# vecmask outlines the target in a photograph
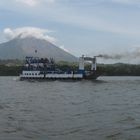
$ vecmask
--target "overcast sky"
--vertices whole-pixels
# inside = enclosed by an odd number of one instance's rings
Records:
[[[42,34],[58,41],[55,43],[70,51],[73,55],[79,56],[82,54],[90,55],[94,55],[100,53],[118,53],[127,51],[127,52],[140,49],[140,0],[0,0],[0,43],[6,40],[8,34],[12,35],[24,30],[28,28],[28,30],[36,29],[43,33]]]

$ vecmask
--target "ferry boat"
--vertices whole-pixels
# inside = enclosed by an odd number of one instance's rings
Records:
[[[95,79],[99,76],[96,71],[97,71],[96,56],[92,58],[90,57],[84,57],[84,55],[81,55],[83,56],[79,58],[79,69],[75,71],[69,71],[71,70],[64,71],[56,67],[56,66],[55,62],[53,58],[48,59],[48,58],[30,57],[26,57],[24,66],[23,67],[22,71],[20,75],[20,80],[29,79],[35,79],[40,80],[38,79],[47,80],[65,80],[70,79],[74,80],[91,79],[89,80]],[[85,69],[85,61],[86,61],[90,62],[91,66],[91,70],[87,71]]]

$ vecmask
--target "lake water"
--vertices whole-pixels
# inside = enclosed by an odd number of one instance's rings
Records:
[[[47,82],[35,82],[21,81],[17,80],[17,77],[0,77],[0,140],[140,140],[140,77],[101,77],[96,81],[88,81],[66,82],[59,81]]]

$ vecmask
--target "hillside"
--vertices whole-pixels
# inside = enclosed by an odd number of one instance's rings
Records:
[[[58,47],[50,42],[44,39],[40,39],[33,37],[28,37],[24,38],[16,37],[14,39],[4,43],[0,44],[0,59],[18,59],[22,60],[27,56],[32,56],[45,57],[49,58],[51,57],[55,59],[55,61],[67,61],[72,62],[77,61],[77,58],[71,54]],[[35,55],[35,50],[37,50],[37,52]]]

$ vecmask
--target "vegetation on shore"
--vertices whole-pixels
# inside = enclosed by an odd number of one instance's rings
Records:
[[[118,63],[116,64],[98,64],[97,69],[98,73],[99,73],[104,76],[140,76],[140,63],[139,65],[133,64],[128,64]],[[17,60],[0,60],[0,76],[17,76],[21,73],[22,69],[23,61]],[[73,63],[63,62],[61,61],[56,64],[57,67],[63,70],[77,70],[78,68],[78,63]],[[90,69],[90,65],[88,64],[85,66],[87,70]]]

